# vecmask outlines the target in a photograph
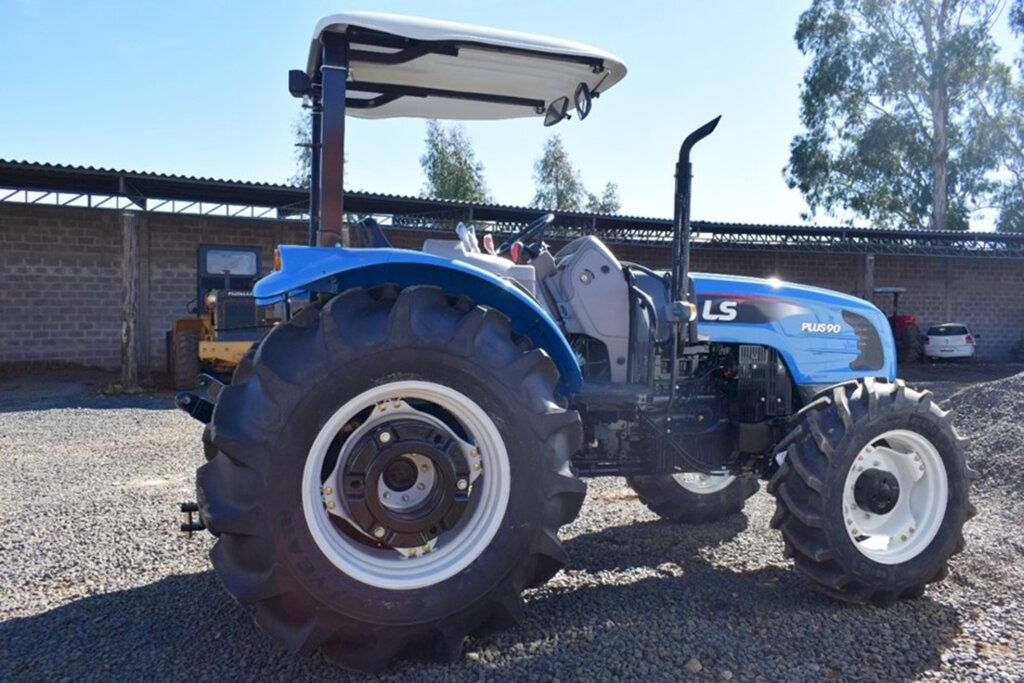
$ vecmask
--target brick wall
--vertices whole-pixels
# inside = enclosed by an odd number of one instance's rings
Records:
[[[57,208],[0,204],[0,363],[16,361],[55,360],[88,365],[114,366],[119,363],[121,275],[120,264],[121,235],[116,212],[71,210]]]
[[[122,231],[119,212],[105,210],[0,203],[0,366],[35,361],[59,361],[116,368],[120,360],[121,277],[120,268]],[[900,302],[901,311],[917,314],[922,326],[947,321],[968,322],[981,337],[979,354],[994,359],[1007,357],[1014,342],[1024,335],[1024,261],[886,256],[875,256],[874,281],[877,286],[900,285],[908,288]],[[185,307],[194,295],[196,246],[200,243],[262,246],[265,271],[270,267],[273,246],[280,243],[305,243],[305,225],[294,222],[152,213],[139,215],[140,240],[143,353],[151,369],[162,370],[165,360],[164,335],[175,318],[187,316]],[[853,293],[864,291],[863,256],[698,250],[692,254],[691,268],[698,271],[778,278]],[[668,267],[671,253],[665,248],[626,246],[613,248],[621,258],[655,267]],[[389,235],[398,247],[417,248],[428,234],[402,231]],[[880,297],[876,303],[888,313],[891,300]]]

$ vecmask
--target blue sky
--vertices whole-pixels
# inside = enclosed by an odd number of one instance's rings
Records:
[[[679,143],[688,131],[720,113],[723,124],[696,150],[693,217],[706,220],[796,224],[805,206],[799,193],[787,188],[782,176],[791,138],[799,131],[798,88],[806,63],[792,39],[797,19],[809,0],[693,2],[536,1],[396,0],[350,4],[309,0],[289,2],[208,0],[83,2],[67,0],[0,0],[0,158],[97,166],[256,181],[282,182],[294,171],[292,126],[300,106],[287,92],[287,70],[303,67],[313,27],[321,16],[348,10],[371,10],[449,19],[550,35],[591,44],[617,54],[630,67],[626,79],[598,101],[586,122],[571,120],[547,130],[536,120],[466,123],[495,201],[526,205],[533,195],[532,167],[548,134],[559,132],[587,187],[598,192],[608,180],[618,183],[625,214],[671,216],[674,165]],[[422,188],[423,121],[402,119],[370,121],[349,118],[347,126],[348,188],[416,195]],[[1004,26],[996,36],[1009,48],[1012,43]]]

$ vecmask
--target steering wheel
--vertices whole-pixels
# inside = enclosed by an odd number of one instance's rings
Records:
[[[515,242],[522,242],[526,250],[532,257],[536,257],[540,252],[541,239],[546,228],[554,221],[555,217],[554,213],[547,213],[532,221],[518,233],[508,238],[497,248],[496,253],[501,256],[508,254]]]

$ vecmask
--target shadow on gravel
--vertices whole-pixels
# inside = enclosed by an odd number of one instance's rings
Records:
[[[114,382],[117,378],[109,372],[86,370],[77,370],[62,372],[44,372],[0,378],[0,413],[75,408],[98,409],[168,409],[173,408],[173,392],[152,389],[140,394],[124,394],[102,395],[98,389]]]
[[[585,534],[563,541],[570,558],[570,569],[580,569],[589,572],[625,569],[631,567],[655,567],[665,562],[673,562],[696,558],[702,549],[725,543],[737,537],[748,528],[749,522],[745,514],[734,514],[713,524],[685,525],[662,521],[641,522],[628,525],[608,527],[597,533]]]
[[[401,661],[382,680],[469,680],[555,676],[567,680],[680,679],[690,658],[700,659],[705,676],[718,677],[726,668],[737,677],[816,681],[834,679],[906,680],[940,668],[940,656],[961,628],[956,611],[926,598],[886,610],[846,607],[819,595],[789,568],[771,567],[745,571],[716,568],[704,555],[747,524],[744,516],[699,530],[660,522],[611,529],[573,539],[568,543],[573,559],[571,587],[559,582],[528,594],[527,620],[522,626],[494,637],[468,640],[466,657],[451,666]],[[286,653],[256,628],[250,616],[227,596],[212,571],[176,576],[134,589],[84,598],[41,614],[0,622],[0,680],[108,679],[287,680],[371,680],[336,668],[318,657],[304,658]]]
[[[585,662],[595,652],[622,651],[625,661],[612,656],[606,662],[613,676],[658,675],[681,670],[692,656],[700,660],[706,673],[728,669],[740,680],[751,678],[816,681],[833,679],[908,680],[941,668],[941,656],[962,629],[957,610],[926,597],[885,609],[844,605],[819,593],[790,566],[767,566],[746,571],[715,565],[716,545],[729,542],[748,526],[745,515],[734,515],[716,524],[696,528],[659,521],[605,529],[569,540],[566,546],[573,563],[570,571],[620,573],[620,584],[545,590],[529,603],[528,617],[547,620],[544,629],[569,629],[583,633],[585,638],[559,642],[558,649],[535,658],[533,664],[541,671],[575,652],[577,661]],[[742,567],[744,554],[752,549],[739,543],[726,554],[728,567]],[[562,624],[548,615],[583,615],[585,619]],[[604,672],[604,668],[594,663],[581,673]]]
[[[125,409],[154,410],[176,410],[171,393],[154,395],[122,395],[104,396],[100,395],[64,398],[46,398],[25,403],[0,404],[0,414],[5,413],[66,409],[112,410]]]
[[[69,677],[78,680],[207,680],[246,679],[285,670],[296,659],[276,647],[256,628],[248,614],[231,600],[211,571],[196,574],[173,576],[139,588],[84,598],[46,612],[0,623],[0,680],[58,680]]]

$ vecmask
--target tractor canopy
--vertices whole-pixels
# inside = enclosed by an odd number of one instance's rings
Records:
[[[460,23],[377,13],[352,12],[325,17],[316,25],[305,71],[310,82],[320,82],[320,69],[332,67],[323,63],[324,44],[334,38],[343,37],[347,52],[346,114],[367,118],[412,117],[448,119],[503,119],[544,115],[549,126],[564,118],[565,104],[574,103],[581,118],[590,112],[591,98],[606,91],[627,74],[623,61],[609,53],[577,42]],[[564,115],[556,117],[545,116],[553,103]]]

